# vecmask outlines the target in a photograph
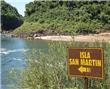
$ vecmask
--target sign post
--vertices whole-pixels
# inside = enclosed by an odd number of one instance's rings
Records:
[[[85,77],[84,80],[84,89],[88,89],[88,78]]]
[[[88,78],[90,78],[103,79],[103,73],[104,75],[103,71],[104,72],[103,66],[104,62],[103,57],[103,49],[101,48],[69,48],[67,49],[68,53],[68,58],[67,62],[68,72],[68,76],[73,76],[84,77],[85,79],[84,89],[88,89]]]

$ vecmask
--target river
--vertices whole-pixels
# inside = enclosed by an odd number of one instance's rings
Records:
[[[37,40],[28,40],[17,38],[12,38],[8,36],[3,36],[5,35],[1,36],[1,49],[0,53],[1,57],[1,77],[2,89],[13,89],[11,88],[16,86],[17,79],[16,81],[16,78],[12,75],[11,74],[11,73],[13,69],[17,70],[21,70],[26,67],[25,58],[26,58],[25,56],[26,52],[27,52],[34,48],[35,49],[42,49],[47,50],[48,48],[48,43],[47,41]]]

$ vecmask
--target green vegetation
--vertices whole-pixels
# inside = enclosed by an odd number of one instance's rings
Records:
[[[16,8],[12,6],[4,1],[1,1],[1,26],[2,30],[9,30],[7,31],[12,30],[16,28],[19,26],[23,23],[23,17],[17,12]]]
[[[110,63],[110,54],[109,56],[110,50],[110,44],[102,42],[102,43],[97,42],[93,43],[82,43],[84,44],[77,42],[68,42],[70,43],[62,42],[51,42],[49,43],[49,47],[46,53],[42,50],[36,50],[34,49],[27,54],[28,55],[26,60],[27,64],[26,68],[24,70],[21,75],[21,82],[18,89],[74,89],[75,85],[78,89],[83,89],[84,79],[80,77],[68,77],[67,72],[67,64],[66,66],[67,58],[67,53],[66,48],[69,47],[100,47],[104,48],[104,80],[90,79],[89,80],[89,89],[109,89],[110,87],[110,67],[109,69]]]
[[[110,1],[62,1],[64,0],[59,1],[55,1],[49,0],[51,1],[34,1],[27,4],[25,8],[26,8],[25,15],[25,20],[24,24],[20,27],[16,29],[15,33],[25,32],[24,33],[36,32],[40,30],[51,30],[58,33],[67,33],[71,34],[78,33],[97,33],[105,31],[110,31]]]

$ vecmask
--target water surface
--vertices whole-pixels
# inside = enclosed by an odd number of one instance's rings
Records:
[[[13,85],[14,87],[17,85],[15,85],[17,81],[12,74],[12,70],[17,69],[15,70],[19,70],[17,71],[21,70],[26,67],[25,58],[27,57],[25,57],[27,52],[28,52],[32,49],[40,49],[47,50],[48,48],[48,43],[47,41],[37,40],[26,40],[18,38],[13,38],[6,36],[5,37],[1,37],[1,49],[0,53],[1,57],[1,75],[2,89],[12,89]]]

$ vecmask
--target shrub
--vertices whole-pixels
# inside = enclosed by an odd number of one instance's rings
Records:
[[[84,86],[83,82],[83,78],[73,77],[68,77],[67,72],[67,67],[66,62],[67,60],[66,55],[67,57],[66,48],[69,47],[100,47],[104,48],[104,54],[105,52],[104,59],[105,66],[104,69],[104,80],[99,80],[89,79],[89,88],[92,89],[109,89],[109,82],[110,77],[109,75],[110,71],[109,67],[110,63],[110,60],[107,59],[110,59],[109,52],[110,54],[110,46],[109,42],[108,44],[103,42],[101,43],[97,42],[93,43],[85,43],[71,42],[66,43],[64,42],[50,42],[49,47],[47,51],[48,52],[46,52],[42,50],[35,50],[35,49],[30,53],[29,51],[29,56],[27,53],[26,57],[27,55],[26,63],[27,61],[27,66],[22,73],[22,78],[21,82],[20,89],[72,89],[76,86],[78,89],[82,89]]]

